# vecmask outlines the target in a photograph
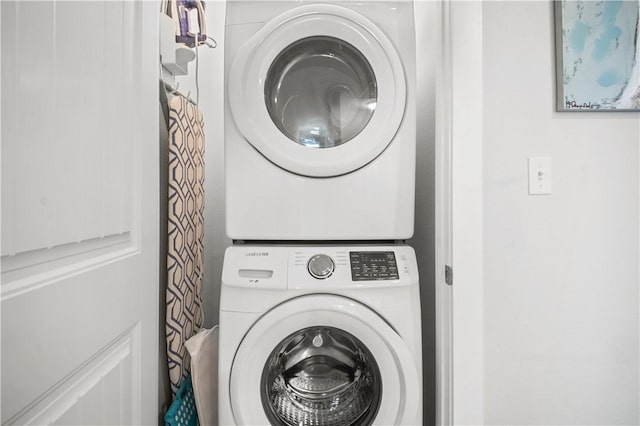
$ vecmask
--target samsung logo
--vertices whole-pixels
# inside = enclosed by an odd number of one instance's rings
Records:
[[[256,257],[262,257],[269,256],[269,253],[267,252],[249,252],[245,254],[245,256]]]

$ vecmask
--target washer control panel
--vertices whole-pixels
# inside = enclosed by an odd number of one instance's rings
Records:
[[[353,281],[391,280],[399,280],[398,268],[394,251],[349,251],[350,258],[351,276]]]
[[[418,285],[419,279],[415,253],[411,247],[404,245],[361,245],[357,246],[345,245],[291,246],[279,245],[275,246],[259,245],[235,245],[226,249],[222,275],[223,286],[274,291],[289,290],[322,291],[347,290],[357,288],[379,288]]]

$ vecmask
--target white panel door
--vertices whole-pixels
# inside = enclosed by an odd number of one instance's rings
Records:
[[[0,2],[1,23],[2,119],[2,190],[1,372],[2,424],[157,424],[158,294],[158,178],[157,29],[158,3],[117,1],[57,2],[4,2]]]

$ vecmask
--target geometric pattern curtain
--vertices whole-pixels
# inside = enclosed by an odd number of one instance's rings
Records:
[[[166,332],[169,375],[172,393],[175,394],[183,380],[188,375],[190,368],[190,357],[183,343],[199,331],[203,323],[202,278],[203,274],[204,230],[203,223],[204,201],[204,127],[203,118],[198,108],[182,96],[176,95],[169,102],[168,234],[167,263],[168,280],[166,294]]]

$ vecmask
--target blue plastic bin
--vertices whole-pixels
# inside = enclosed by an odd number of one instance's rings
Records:
[[[165,421],[165,426],[198,426],[199,423],[192,384],[191,375],[188,375],[179,388],[175,398],[164,417]]]

